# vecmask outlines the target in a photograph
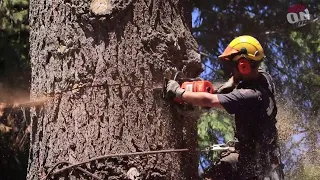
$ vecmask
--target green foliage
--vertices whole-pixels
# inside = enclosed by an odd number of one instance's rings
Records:
[[[230,116],[218,111],[210,111],[212,112],[205,113],[201,116],[200,120],[198,123],[198,141],[199,147],[200,149],[204,149],[214,144],[219,143],[226,142],[230,140],[234,139],[234,135],[233,122]],[[202,155],[206,160],[213,161],[216,159],[217,156],[218,155],[212,152],[203,152]]]
[[[320,34],[320,25],[317,23],[309,27],[310,29],[307,34],[305,31],[291,32],[290,37],[298,46],[301,50],[299,60],[301,62],[299,68],[295,68],[299,74],[296,78],[296,83],[287,84],[296,89],[303,87],[304,91],[300,91],[296,92],[297,100],[301,102],[308,101],[311,103],[311,110],[313,115],[316,116],[319,114],[320,104],[320,100],[319,96],[320,92],[320,70],[319,61],[320,53],[318,50],[320,47],[320,42],[318,42],[318,38]],[[308,108],[308,106],[302,108]]]
[[[29,87],[30,73],[30,66],[28,53],[29,49],[29,45],[28,16],[28,8],[29,0],[4,0],[0,9],[0,81],[15,88],[21,88],[26,89]]]
[[[28,9],[29,1],[27,0],[4,0],[1,7],[0,8],[0,24],[1,29],[11,34],[18,33],[20,33],[24,31],[28,31]]]
[[[228,141],[232,139],[233,139],[234,134],[232,120],[227,116],[222,113],[217,111],[215,111],[208,113],[204,113],[201,117],[201,118],[198,124],[198,138],[199,146],[202,147],[206,147],[211,145],[214,143],[218,143],[218,139],[223,139],[224,141]]]

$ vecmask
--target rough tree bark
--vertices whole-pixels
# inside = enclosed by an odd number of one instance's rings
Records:
[[[185,148],[196,149],[196,123],[197,117],[184,116],[171,105],[162,99],[158,88],[162,88],[163,74],[167,68],[176,68],[185,72],[191,77],[195,77],[201,72],[200,57],[196,50],[196,43],[190,31],[191,25],[191,5],[189,1],[175,0],[95,0],[91,1],[73,0],[30,0],[30,52],[32,67],[31,99],[34,100],[47,94],[55,94],[54,98],[46,102],[44,106],[33,109],[31,113],[32,119],[31,147],[29,156],[28,179],[39,179],[47,174],[53,165],[59,161],[80,162],[101,155],[117,153],[135,152],[176,148]],[[198,157],[195,151],[188,152],[114,158],[88,163],[81,167],[104,179],[126,179],[126,173],[132,166],[137,169],[143,179],[195,179],[197,175]],[[59,176],[74,179],[89,179],[86,175],[80,171],[74,170]]]

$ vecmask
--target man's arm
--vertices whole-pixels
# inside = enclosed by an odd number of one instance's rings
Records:
[[[227,94],[212,94],[204,92],[192,92],[186,91],[180,87],[180,86],[176,81],[170,80],[167,86],[167,94],[173,97],[182,98],[186,102],[193,105],[205,107],[209,107],[222,108],[226,110],[230,114],[234,114],[241,111],[245,109],[251,109],[257,105],[262,100],[261,93],[255,90],[251,89],[236,89],[231,92]]]
[[[225,110],[230,114],[234,114],[241,111],[245,109],[251,109],[258,105],[262,100],[261,93],[251,89],[237,89],[227,94],[212,94],[204,92],[189,92],[187,91],[182,94],[182,97],[185,102],[198,106],[220,108]]]
[[[204,92],[189,92],[187,91],[182,94],[182,98],[185,102],[198,106],[207,107],[211,107],[220,108],[224,109],[224,108],[220,103],[217,95],[216,94],[212,94]]]

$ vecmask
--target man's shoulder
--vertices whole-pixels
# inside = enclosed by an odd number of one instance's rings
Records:
[[[271,75],[267,72],[263,70],[260,70],[259,72],[262,76],[264,79],[266,83],[265,87],[269,89],[268,90],[274,94],[276,93],[275,88],[274,80],[273,79]]]
[[[259,89],[251,88],[241,88],[239,89],[234,89],[237,91],[245,95],[258,94],[260,94],[261,93]]]
[[[235,93],[237,93],[241,95],[244,99],[251,99],[258,98],[258,99],[262,96],[262,92],[257,88],[240,88],[238,89],[234,89]]]

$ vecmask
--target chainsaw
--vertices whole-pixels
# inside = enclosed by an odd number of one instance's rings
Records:
[[[189,78],[185,77],[183,73],[179,71],[177,72],[176,72],[173,78],[173,80],[177,81],[180,85],[180,88],[187,90],[185,91],[196,92],[205,92],[213,94],[214,90],[213,85],[210,81],[204,80],[200,78]],[[166,90],[167,84],[169,80],[170,79],[166,78],[164,79],[163,92],[163,98],[166,98]],[[184,101],[180,98],[174,98],[173,101],[178,104],[184,104]]]

